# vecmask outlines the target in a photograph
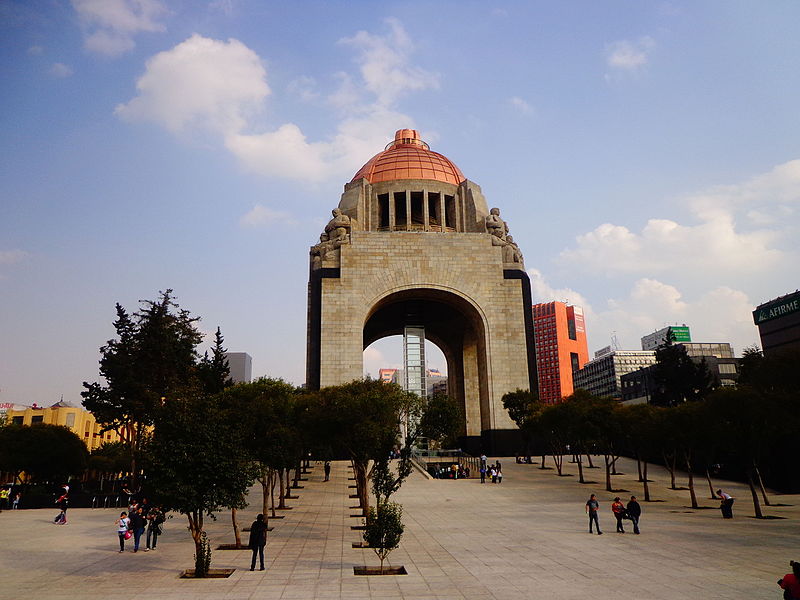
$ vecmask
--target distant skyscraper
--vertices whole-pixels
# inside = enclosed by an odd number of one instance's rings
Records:
[[[589,362],[574,374],[574,383],[576,388],[580,388],[598,396],[613,398],[619,400],[623,398],[621,376],[651,365],[656,362],[655,351],[635,351],[615,350],[609,353],[605,353]]]
[[[248,354],[244,352],[227,352],[225,355],[228,361],[230,370],[230,376],[234,383],[248,383],[252,381],[252,357]]]
[[[681,326],[671,326],[665,327],[653,333],[647,335],[641,338],[641,346],[642,350],[655,350],[666,343],[669,338],[675,343],[691,342],[690,328],[684,324]]]
[[[588,360],[588,352],[584,316],[581,308],[560,302],[550,302],[532,306],[534,321],[534,333],[538,378],[538,390],[540,399],[547,403],[557,403],[574,392],[573,372],[582,367]]]

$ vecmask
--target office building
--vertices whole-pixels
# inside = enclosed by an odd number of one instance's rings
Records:
[[[598,357],[587,363],[579,370],[574,373],[574,387],[586,390],[595,395],[603,397],[608,397],[618,400],[622,400],[622,376],[648,366],[655,364],[655,351],[637,351],[613,350]]]
[[[573,393],[573,372],[584,366],[588,360],[588,352],[584,316],[581,308],[560,302],[539,303],[532,306],[538,380],[538,391],[540,399],[544,402],[550,404],[558,402]]]
[[[800,348],[800,290],[775,299],[758,306],[753,312],[754,324],[758,326],[762,349],[766,356],[782,350],[792,348],[796,349]]]

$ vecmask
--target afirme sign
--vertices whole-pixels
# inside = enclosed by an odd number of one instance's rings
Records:
[[[800,312],[800,291],[789,295],[772,302],[759,306],[753,313],[754,323],[758,325],[767,321],[785,316],[796,312]]]

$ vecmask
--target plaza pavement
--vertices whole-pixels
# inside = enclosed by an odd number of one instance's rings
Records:
[[[615,600],[686,599],[776,599],[783,596],[774,582],[789,570],[788,559],[800,559],[800,496],[772,495],[771,500],[782,505],[763,509],[777,520],[753,520],[749,491],[743,485],[714,482],[735,495],[734,520],[723,520],[703,478],[697,481],[697,491],[705,510],[691,511],[687,491],[670,491],[665,470],[651,467],[653,503],[642,503],[641,535],[617,534],[609,506],[614,495],[604,491],[602,468],[586,471],[595,484],[578,485],[575,466],[565,461],[566,478],[553,471],[502,459],[505,476],[502,485],[480,484],[478,480],[430,480],[415,472],[393,498],[403,504],[406,529],[401,546],[388,557],[391,565],[404,565],[409,575],[368,577],[353,575],[353,565],[379,565],[372,550],[351,548],[361,534],[349,528],[362,520],[349,516],[356,513],[347,463],[334,462],[331,481],[322,483],[322,468],[318,464],[282,519],[269,522],[275,529],[269,535],[266,571],[249,572],[250,551],[214,551],[211,567],[236,567],[230,579],[179,580],[179,571],[193,566],[193,545],[180,514],[167,521],[156,552],[131,553],[132,539],[120,555],[114,522],[120,509],[70,509],[68,526],[52,525],[56,509],[5,511],[0,515],[0,598],[43,600],[301,599],[306,598],[389,599],[611,599]],[[622,459],[614,484],[620,496],[641,495],[634,462]],[[589,535],[584,505],[591,492],[599,494],[603,535]],[[233,542],[229,514],[220,514],[217,521],[208,521],[207,531],[213,544]],[[250,496],[252,507],[240,512],[243,526],[253,520],[260,504],[260,491],[253,489]]]

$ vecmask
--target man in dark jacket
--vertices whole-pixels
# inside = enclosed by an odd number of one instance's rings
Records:
[[[260,560],[260,570],[264,570],[264,548],[266,543],[267,525],[264,520],[264,514],[258,514],[256,519],[251,525],[250,530],[248,546],[252,551],[251,571],[255,570],[256,557],[258,553]]]
[[[639,519],[641,515],[641,508],[635,496],[631,496],[631,498],[626,507],[626,513],[628,517],[632,520],[633,526],[633,530],[635,534],[639,534]]]

